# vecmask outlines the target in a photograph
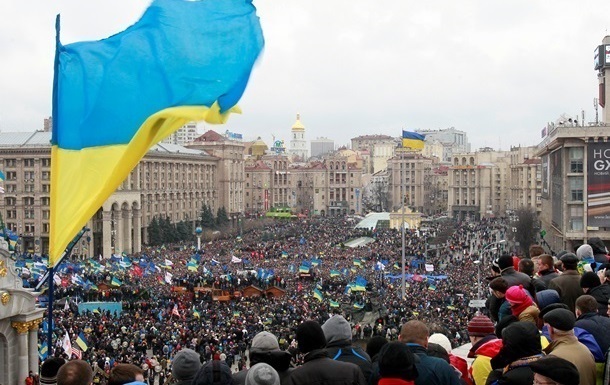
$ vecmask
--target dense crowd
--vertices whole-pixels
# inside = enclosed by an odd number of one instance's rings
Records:
[[[610,290],[605,278],[605,262],[599,254],[600,245],[584,245],[574,254],[564,252],[555,257],[545,254],[542,247],[531,249],[528,257],[513,257],[507,254],[493,260],[483,292],[490,295],[482,315],[467,305],[478,296],[477,273],[480,251],[504,238],[505,227],[501,221],[456,224],[452,222],[431,223],[426,231],[408,230],[405,235],[406,273],[405,297],[402,299],[401,258],[402,244],[401,233],[390,229],[358,229],[346,218],[320,218],[277,223],[245,232],[241,237],[212,240],[199,251],[188,245],[169,245],[159,248],[146,248],[139,254],[79,263],[70,262],[60,275],[62,282],[55,290],[56,301],[67,303],[54,309],[54,345],[51,355],[72,358],[74,352],[65,350],[64,340],[85,339],[87,350],[76,354],[93,366],[95,383],[106,383],[114,366],[131,363],[142,369],[143,380],[154,385],[176,380],[173,369],[178,352],[193,350],[203,362],[222,361],[235,371],[240,371],[253,364],[253,338],[263,332],[271,333],[280,351],[289,352],[289,366],[306,365],[310,357],[299,337],[299,330],[307,321],[321,326],[326,335],[324,346],[312,346],[310,351],[333,347],[326,326],[333,319],[342,318],[341,335],[349,334],[349,346],[371,347],[370,355],[358,354],[371,361],[376,354],[370,342],[400,340],[414,346],[424,346],[422,350],[410,349],[422,362],[435,355],[454,367],[443,381],[432,379],[444,370],[424,371],[419,363],[417,383],[533,383],[534,371],[528,369],[525,382],[505,382],[512,364],[522,358],[543,357],[542,347],[552,346],[560,330],[551,325],[558,319],[561,326],[570,325],[564,314],[557,315],[557,310],[566,310],[580,320],[588,305],[579,311],[576,301],[585,291],[596,296],[600,316],[608,320],[606,313]],[[251,285],[263,289],[274,286],[281,289],[282,296],[236,297],[229,301],[214,300],[212,291],[199,289],[213,287],[231,294],[240,292]],[[77,304],[89,301],[120,301],[123,307],[120,315],[101,309],[78,313]],[[547,334],[532,348],[536,354],[522,356],[504,334],[525,347],[530,341],[522,340],[533,333],[528,324]],[[474,344],[469,356],[474,362],[471,366],[451,354],[451,349],[469,342]],[[599,344],[591,331],[581,339],[597,343],[596,362],[605,363],[607,343]],[[366,369],[360,365],[367,383],[376,383],[380,376],[374,367]],[[353,249],[344,244],[357,237],[371,237],[374,241]],[[573,272],[580,293],[561,282]],[[483,351],[496,353],[481,366]],[[599,364],[592,378],[603,376],[603,366]],[[41,345],[45,344],[44,324],[40,332]],[[313,324],[307,333],[318,333]],[[595,349],[594,343],[588,343],[587,350]],[[429,336],[438,344],[428,343]],[[566,309],[556,309],[563,302]]]

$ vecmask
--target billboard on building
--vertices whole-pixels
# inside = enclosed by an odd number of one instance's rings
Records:
[[[563,231],[563,164],[562,149],[560,148],[550,154],[550,173],[551,179],[552,223],[558,230]]]
[[[597,227],[610,227],[610,142],[599,142],[597,143],[588,143],[588,150],[587,181],[587,208],[588,226]]]
[[[544,199],[549,199],[550,180],[549,175],[549,155],[545,155],[541,157],[541,168],[542,186],[541,197]]]

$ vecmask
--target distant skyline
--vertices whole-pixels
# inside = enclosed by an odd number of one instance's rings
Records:
[[[335,0],[323,3],[292,0],[255,0],[267,43],[240,104],[244,115],[233,115],[225,126],[199,125],[201,130],[231,131],[243,134],[245,140],[260,137],[270,145],[272,135],[290,142],[290,128],[300,112],[308,141],[323,136],[333,140],[337,146],[348,145],[351,138],[368,134],[382,134],[398,137],[403,130],[456,128],[467,133],[473,150],[486,146],[506,150],[511,146],[539,144],[541,128],[563,114],[579,118],[584,109],[586,122],[594,121],[593,98],[597,97],[597,78],[593,66],[593,51],[610,29],[610,2],[606,0],[575,2],[571,0],[515,1],[500,3],[481,0],[416,2],[411,0],[386,0],[382,2]],[[62,43],[101,39],[121,31],[137,21],[151,1],[147,0],[37,0],[27,1],[7,0],[1,2],[0,48],[4,54],[0,66],[0,131],[40,131],[45,117],[51,115],[51,97],[55,14],[62,13]]]

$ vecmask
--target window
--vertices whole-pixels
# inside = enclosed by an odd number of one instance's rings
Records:
[[[34,167],[34,159],[24,159],[23,162],[24,167]]]
[[[6,184],[6,192],[13,193],[15,193],[17,190],[17,185],[15,184]]]
[[[570,173],[583,173],[583,147],[574,147],[569,149],[570,167]]]
[[[48,220],[50,217],[50,211],[48,210],[43,210],[42,213],[42,218]]]
[[[42,230],[43,228],[42,232],[45,233],[49,233],[49,223],[43,223],[42,226]]]
[[[5,200],[5,205],[8,206],[15,206],[16,204],[16,198],[14,197],[6,197]]]
[[[17,173],[14,171],[10,171],[6,173],[6,179],[10,181],[14,181],[17,180]]]
[[[570,187],[570,200],[573,201],[583,201],[583,178],[581,177],[571,177],[570,179],[569,177]]]
[[[34,179],[34,172],[32,171],[25,171],[24,174],[24,179],[27,181],[33,181]]]
[[[49,206],[50,204],[50,198],[48,197],[41,197],[41,205],[44,206]]]
[[[5,163],[6,167],[16,167],[16,159],[5,159]]]
[[[50,191],[50,185],[48,184],[42,184],[42,192],[45,193],[49,193]]]
[[[42,160],[41,158],[42,167],[50,167],[51,162],[50,159],[51,158],[43,158]]]
[[[17,218],[17,214],[16,210],[7,210],[7,218],[10,219],[15,219]]]
[[[34,204],[34,198],[32,197],[25,197],[24,196],[23,201],[24,206],[33,206]]]
[[[26,223],[24,226],[25,232],[28,233],[33,233],[35,232],[35,228],[34,224],[30,223]]]
[[[584,227],[583,223],[584,209],[582,206],[573,206],[571,207],[570,208],[570,214],[569,225],[571,230],[580,231],[582,231]]]
[[[25,184],[24,187],[24,191],[27,192],[34,192],[34,184]]]
[[[48,171],[43,171],[41,174],[42,180],[49,180],[50,178],[50,172]]]
[[[34,210],[32,209],[25,209],[24,212],[24,218],[27,219],[34,219]]]

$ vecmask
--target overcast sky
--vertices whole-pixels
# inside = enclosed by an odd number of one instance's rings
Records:
[[[298,111],[306,128],[306,138],[329,137],[338,145],[348,144],[351,137],[367,134],[400,135],[401,130],[456,128],[465,131],[474,149],[484,146],[506,149],[511,145],[534,145],[539,143],[541,128],[564,113],[577,117],[584,109],[587,121],[594,120],[593,98],[597,96],[597,80],[593,65],[593,51],[610,29],[610,1],[606,0],[513,0],[509,1],[397,0],[362,1],[358,0],[255,0],[266,41],[265,51],[253,71],[250,83],[240,103],[244,115],[233,115],[227,126],[205,126],[223,133],[226,129],[244,134],[246,140],[260,135],[270,145],[272,134],[289,142],[289,132]],[[150,0],[1,0],[0,53],[0,128],[3,132],[41,130],[44,117],[51,115],[51,97],[55,14],[62,13],[62,43],[101,39],[121,31],[138,20]]]

